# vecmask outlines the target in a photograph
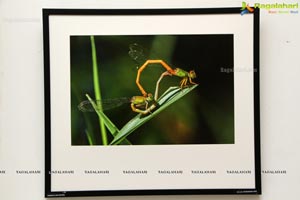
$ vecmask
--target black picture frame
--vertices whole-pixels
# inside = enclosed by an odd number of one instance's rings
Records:
[[[52,58],[50,54],[50,49],[53,41],[51,37],[51,32],[53,28],[50,17],[55,16],[66,16],[70,17],[81,16],[134,16],[138,18],[140,16],[186,16],[188,15],[193,16],[212,15],[216,16],[221,15],[233,15],[242,18],[241,13],[241,8],[206,8],[192,9],[187,9],[101,9],[43,9],[43,29],[44,51],[44,74],[45,108],[45,197],[64,197],[87,196],[108,196],[131,195],[175,195],[198,194],[261,194],[261,177],[260,154],[260,119],[259,96],[259,9],[254,9],[254,11],[246,14],[252,16],[253,24],[251,28],[253,32],[253,57],[252,57],[254,68],[253,73],[253,115],[254,119],[253,129],[254,147],[253,145],[254,157],[254,171],[252,171],[250,176],[253,176],[254,182],[254,187],[250,188],[245,187],[227,188],[179,188],[161,188],[151,189],[147,188],[131,189],[126,188],[122,189],[98,189],[60,190],[53,190],[52,186],[53,180],[53,170],[52,166],[53,152],[53,140],[52,135],[53,125],[52,121],[56,116],[52,111],[53,108],[52,101],[53,84],[54,80],[50,78],[55,74],[51,71],[52,63]]]

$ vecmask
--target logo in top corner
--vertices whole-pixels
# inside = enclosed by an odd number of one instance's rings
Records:
[[[254,11],[254,9],[249,6],[250,5],[245,2],[242,2],[241,15],[243,15],[249,13],[253,13]]]

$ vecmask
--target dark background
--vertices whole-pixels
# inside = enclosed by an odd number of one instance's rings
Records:
[[[222,72],[222,68],[233,69],[233,35],[150,35],[148,36],[95,36],[101,90],[103,99],[108,99],[120,97],[129,97],[141,94],[135,83],[137,69],[142,63],[143,59],[133,60],[128,54],[130,44],[136,43],[143,47],[145,58],[154,59],[162,59],[173,68],[179,67],[187,71],[196,70],[197,78],[193,81],[199,84],[197,88],[132,133],[128,138],[133,144],[234,144],[234,90],[233,73]],[[82,113],[76,107],[81,101],[86,100],[85,94],[87,93],[94,99],[91,48],[90,36],[71,36],[71,95],[72,145],[88,145],[87,138],[85,131],[88,127],[95,143],[101,145],[101,137],[97,113]],[[128,103],[122,106],[105,112],[120,130],[137,113],[132,112]],[[165,71],[161,65],[150,65],[142,74],[141,82],[147,92],[154,93],[155,84],[161,73]],[[171,86],[178,86],[181,79],[175,76],[164,78],[161,84],[160,94]],[[113,140],[110,136],[109,141]]]

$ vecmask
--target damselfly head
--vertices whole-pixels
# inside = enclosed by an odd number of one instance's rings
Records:
[[[193,79],[194,78],[196,78],[196,72],[194,70],[190,70],[192,71],[189,71],[189,77]]]

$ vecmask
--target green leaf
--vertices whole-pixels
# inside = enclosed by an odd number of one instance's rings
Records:
[[[100,119],[102,119],[103,122],[113,136],[114,136],[118,135],[120,131],[119,130],[104,113],[100,110],[99,110],[97,105],[96,104],[87,93],[86,96],[91,103],[96,112]],[[130,141],[126,140],[123,142],[126,144],[131,144]]]
[[[165,109],[172,104],[190,92],[198,86],[199,85],[193,85],[193,86],[181,89],[180,87],[170,87],[157,101],[159,107],[151,113],[147,115],[139,114],[127,123],[118,133],[110,144],[111,145],[115,145],[120,143],[130,134],[145,123],[154,117]]]
[[[85,134],[86,133],[89,145],[93,145],[93,141],[90,133],[88,130],[85,130]]]
[[[86,96],[91,103],[93,107],[95,110],[95,111],[98,115],[104,122],[104,123],[108,129],[112,134],[113,135],[117,134],[117,132],[119,132],[118,128],[114,125],[106,115],[101,111],[99,110],[101,109],[96,109],[99,107],[96,104],[87,93]]]

